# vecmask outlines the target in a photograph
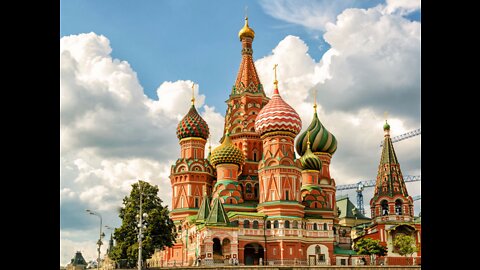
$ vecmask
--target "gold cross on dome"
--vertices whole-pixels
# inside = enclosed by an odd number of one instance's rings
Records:
[[[277,85],[278,85],[277,76],[277,68],[278,64],[274,64],[274,68],[273,66],[274,72],[274,84]]]
[[[192,100],[191,98],[192,105],[194,105],[195,99],[194,88],[195,84],[193,82],[192,84],[192,88],[191,86],[192,90]]]

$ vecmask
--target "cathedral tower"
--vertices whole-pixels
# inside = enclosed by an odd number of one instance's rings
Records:
[[[383,127],[384,131],[384,142],[375,187],[374,195],[370,202],[372,220],[373,219],[378,223],[390,221],[412,221],[414,213],[413,199],[408,194],[399,163],[396,156],[392,141],[390,137],[390,126],[386,121]]]
[[[192,104],[189,111],[179,123],[176,131],[181,149],[181,156],[171,168],[170,178],[172,187],[172,220],[177,221],[181,220],[190,215],[196,214],[199,209],[203,194],[211,189],[212,181],[214,178],[214,170],[207,159],[204,158],[206,141],[209,135],[209,129],[207,124],[203,118],[199,115],[194,105],[195,99],[192,95]],[[192,94],[195,87],[192,84]]]
[[[228,130],[233,144],[241,150],[245,157],[245,163],[243,166],[241,174],[238,180],[241,184],[243,197],[246,201],[258,201],[258,163],[262,156],[262,141],[259,136],[255,131],[255,120],[259,112],[268,101],[257,73],[254,63],[252,45],[255,35],[254,30],[248,26],[248,17],[245,17],[245,24],[238,35],[242,45],[241,53],[242,57],[236,81],[232,88],[230,96],[226,102],[227,106],[224,129]],[[223,143],[224,137],[221,140]]]
[[[303,210],[304,206],[300,204],[301,171],[295,164],[294,139],[301,129],[301,120],[296,111],[281,98],[278,88],[278,82],[276,79],[276,64],[275,66],[275,86],[273,96],[266,106],[262,108],[255,122],[255,129],[260,134],[263,141],[263,156],[258,168],[260,187],[260,193],[259,204],[257,208],[259,212],[272,216],[289,216],[304,217]]]
[[[305,212],[311,214],[318,214],[322,216],[332,218],[335,216],[336,204],[336,185],[334,179],[331,178],[329,168],[331,159],[337,148],[337,141],[334,135],[328,131],[320,121],[318,117],[316,109],[317,107],[316,100],[314,100],[314,112],[312,122],[304,132],[299,135],[296,144],[296,149],[298,154],[303,157],[308,156],[312,153],[321,160],[321,167],[317,178],[316,173],[307,171],[302,173],[303,177],[302,186],[302,202],[306,207]]]

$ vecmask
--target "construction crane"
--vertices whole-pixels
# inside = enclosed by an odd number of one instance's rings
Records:
[[[357,193],[357,207],[359,211],[363,214],[365,214],[364,208],[363,197],[363,192],[364,188],[370,187],[374,187],[376,183],[376,180],[366,180],[364,181],[360,181],[354,184],[340,185],[339,184],[336,188],[337,191],[355,189]],[[404,182],[410,182],[421,181],[421,176],[419,175],[415,176],[408,175],[404,176],[403,175]]]
[[[392,143],[404,140],[421,134],[421,128],[414,130],[391,138],[392,142]],[[380,146],[380,147],[384,147],[383,146],[384,141],[381,141]]]

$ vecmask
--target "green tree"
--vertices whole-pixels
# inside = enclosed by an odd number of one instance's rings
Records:
[[[393,245],[396,250],[395,251],[406,258],[408,254],[412,257],[413,253],[415,253],[418,249],[416,245],[414,237],[408,235],[402,234],[397,234],[393,242]]]
[[[354,249],[358,254],[363,255],[370,255],[371,261],[370,259],[370,264],[373,265],[375,260],[374,259],[379,256],[384,256],[387,254],[388,248],[380,243],[380,240],[376,240],[369,238],[360,238],[355,244]]]
[[[138,258],[138,216],[140,208],[140,189],[142,193],[142,213],[147,213],[148,216],[144,219],[147,227],[143,229],[142,252],[142,260],[144,261],[152,255],[156,249],[162,249],[165,247],[172,247],[175,242],[176,233],[174,231],[174,226],[173,222],[169,217],[169,212],[167,207],[162,206],[162,201],[158,196],[159,187],[150,185],[148,182],[140,181],[132,185],[132,189],[129,196],[126,196],[123,200],[123,206],[120,208],[119,215],[122,221],[121,227],[115,229],[114,236],[116,243],[112,251],[112,259],[119,263],[121,267],[133,267],[137,264]]]

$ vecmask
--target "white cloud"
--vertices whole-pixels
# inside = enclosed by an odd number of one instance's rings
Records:
[[[309,29],[316,30],[322,30],[323,32],[326,22],[335,22],[335,16],[346,8],[351,7],[358,6],[358,2],[351,0],[332,1],[328,0],[305,1],[297,0],[284,0],[272,1],[262,0],[260,3],[265,12],[276,19],[287,21],[287,22],[301,25]]]
[[[387,0],[386,3],[385,12],[390,13],[388,14],[397,13],[400,15],[406,15],[410,13],[420,9],[421,5],[421,1],[419,0]]]
[[[112,58],[110,54],[112,50],[106,37],[92,33],[62,37],[60,41],[61,87],[61,163],[61,264],[68,263],[77,250],[84,248],[87,254],[94,252],[95,234],[91,234],[82,238],[75,238],[79,231],[98,226],[85,212],[86,208],[102,213],[104,224],[117,227],[120,222],[116,211],[124,196],[128,195],[131,189],[131,184],[141,179],[159,186],[159,194],[165,205],[171,205],[170,168],[176,156],[171,154],[179,152],[178,140],[175,133],[178,122],[187,112],[190,106],[192,80],[186,80],[162,83],[157,90],[158,100],[150,99],[145,95],[135,72],[127,62]],[[199,93],[199,85],[195,89],[197,109],[204,105],[204,116],[216,124],[224,118],[212,107],[205,104],[205,95]],[[67,233],[74,229],[78,232]]]

